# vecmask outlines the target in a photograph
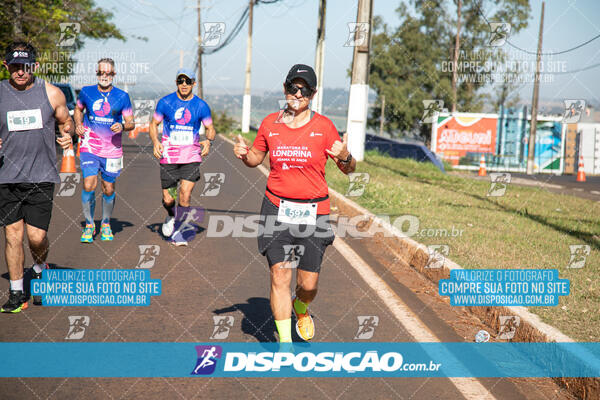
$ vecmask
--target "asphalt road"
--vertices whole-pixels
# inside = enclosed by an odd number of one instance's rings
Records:
[[[80,200],[81,184],[71,197],[56,197],[49,235],[51,246],[49,261],[52,268],[135,268],[140,262],[140,246],[157,245],[160,251],[151,269],[152,279],[162,279],[162,295],[153,298],[149,307],[42,307],[30,305],[28,310],[16,315],[0,315],[0,342],[69,342],[69,316],[89,316],[89,323],[80,342],[210,342],[214,327],[214,316],[233,316],[233,326],[224,341],[240,342],[275,341],[275,328],[269,305],[269,277],[265,259],[258,252],[255,238],[210,238],[203,229],[188,247],[174,247],[162,238],[158,230],[166,214],[161,205],[159,169],[146,136],[125,142],[125,170],[117,182],[117,198],[112,224],[115,237],[114,242],[101,242],[98,235],[93,244],[79,244],[83,220]],[[241,378],[0,378],[0,399],[82,399],[253,398],[444,399],[463,399],[463,395],[448,378],[367,378],[363,379]],[[411,342],[415,340],[379,297],[339,252],[330,246],[325,256],[317,299],[310,307],[316,324],[315,342],[354,342],[358,327],[358,316],[379,316],[379,324],[370,340],[380,342]],[[394,259],[383,249],[373,249],[356,239],[346,241],[441,341],[471,341],[481,324],[461,309],[454,309],[435,295],[436,288],[411,270],[390,271]],[[224,183],[216,196],[202,196],[204,180],[199,183],[192,197],[192,205],[205,207],[206,214],[200,226],[206,230],[208,218],[215,215],[244,216],[258,214],[267,178],[258,170],[245,168],[233,155],[230,144],[219,138],[201,169],[205,173],[225,173]],[[570,397],[548,379],[488,379],[477,381],[497,399],[561,399]],[[0,301],[4,302],[8,294],[8,276],[4,266],[0,289]],[[96,220],[99,225],[101,201],[98,187]],[[31,266],[31,256],[27,254],[25,264]]]

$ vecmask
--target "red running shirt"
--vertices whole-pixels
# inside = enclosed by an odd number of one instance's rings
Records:
[[[325,116],[315,113],[310,121],[302,127],[292,129],[283,123],[275,122],[280,113],[272,113],[263,120],[253,144],[256,149],[269,153],[270,167],[270,173],[268,178],[267,187],[275,196],[267,191],[266,195],[275,205],[279,206],[279,196],[291,199],[300,199],[304,200],[324,197],[328,195],[328,187],[325,177],[325,165],[329,155],[325,149],[331,149],[334,142],[340,140],[337,130],[332,122]],[[330,208],[330,203],[328,199],[318,203],[317,214],[329,214]]]

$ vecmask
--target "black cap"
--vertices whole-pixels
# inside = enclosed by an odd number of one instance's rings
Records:
[[[31,51],[25,50],[14,50],[8,53],[7,52],[5,59],[7,64],[27,64],[25,65],[35,64],[36,61],[35,56]]]
[[[286,78],[286,82],[292,82],[294,79],[299,78],[304,80],[310,88],[315,89],[317,86],[317,78],[313,68],[307,65],[303,64],[295,64],[290,70]]]

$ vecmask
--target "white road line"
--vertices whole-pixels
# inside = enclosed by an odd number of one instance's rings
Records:
[[[385,305],[389,308],[392,313],[405,328],[409,334],[419,342],[441,342],[429,329],[410,309],[399,297],[373,270],[349,245],[339,238],[336,238],[333,244],[334,248],[340,253],[357,272],[361,277],[374,291]],[[475,378],[448,378],[467,400],[480,400],[484,399],[495,400],[495,397]],[[268,170],[260,164],[259,169],[265,176],[268,176]],[[233,145],[235,143],[228,138],[221,136],[228,142]]]
[[[410,309],[398,296],[373,270],[349,245],[340,239],[336,238],[333,245],[336,249],[348,262],[357,272],[365,282],[369,285],[397,319],[416,340],[418,342],[441,342],[429,329]],[[496,399],[476,378],[452,378],[448,378],[467,400]]]

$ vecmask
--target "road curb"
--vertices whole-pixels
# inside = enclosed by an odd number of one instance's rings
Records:
[[[367,217],[359,230],[367,231],[373,223],[377,225],[387,234],[378,233],[371,237],[362,239],[373,241],[373,245],[383,245],[393,252],[397,260],[405,266],[409,266],[431,281],[436,284],[442,279],[449,279],[451,269],[464,269],[446,257],[441,268],[428,268],[429,256],[429,250],[426,246],[404,235],[395,227],[330,187],[329,192],[332,208],[337,206],[338,214],[353,217],[359,215]],[[521,320],[512,342],[575,342],[575,340],[564,334],[556,328],[543,322],[538,316],[529,312],[526,307],[466,307],[466,309],[477,317],[495,332],[498,332],[500,315],[517,315]],[[589,400],[600,398],[600,378],[551,378],[556,382],[578,398]],[[268,170],[262,165],[257,166],[268,177]],[[234,145],[234,141],[222,135],[227,142]]]
[[[435,284],[441,279],[449,279],[451,270],[464,268],[445,257],[441,268],[428,268],[429,256],[428,247],[404,235],[396,228],[388,222],[378,217],[368,210],[329,187],[329,192],[333,205],[337,207],[339,214],[351,217],[358,215],[368,216],[360,230],[367,230],[374,223],[387,234],[378,233],[372,238],[367,239],[386,246],[404,266],[410,266]],[[484,307],[466,307],[466,309],[477,317],[495,332],[499,332],[499,315],[514,315],[520,317],[520,324],[511,342],[575,342],[575,340],[566,335],[556,328],[541,321],[540,317],[528,311],[526,307]],[[552,378],[558,383],[579,399],[600,399],[600,378]]]

